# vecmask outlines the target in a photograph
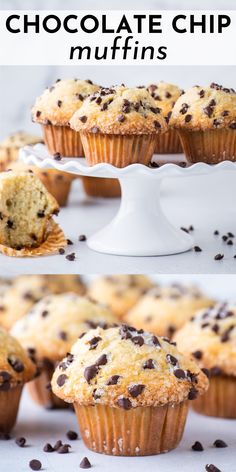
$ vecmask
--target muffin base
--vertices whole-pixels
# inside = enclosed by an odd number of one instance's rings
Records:
[[[210,385],[208,391],[204,395],[200,396],[192,402],[192,406],[195,411],[203,415],[223,418],[227,418],[231,419],[236,418],[236,404],[235,400],[236,384],[236,378],[232,376],[219,376],[215,377],[211,377],[210,381]]]
[[[175,129],[169,129],[168,131],[162,134],[156,136],[154,153],[157,154],[178,154],[183,152],[183,150],[178,133]]]
[[[56,366],[52,363],[48,362],[42,367],[40,375],[26,385],[29,393],[34,402],[42,406],[47,409],[64,409],[69,407],[69,405],[55,395],[53,393],[50,386],[50,383]]]
[[[158,407],[139,407],[129,410],[125,410],[102,405],[90,406],[83,406],[76,403],[74,405],[83,441],[88,448],[96,452],[116,456],[138,456],[153,455],[165,452],[175,448],[182,438],[188,410],[188,402],[183,402],[174,406],[169,405]]]
[[[23,385],[19,385],[13,388],[8,391],[1,391],[0,394],[0,433],[8,433],[11,431],[15,424],[17,416]]]
[[[153,155],[155,145],[156,135],[118,135],[80,132],[81,139],[86,159],[89,165],[92,166],[98,163],[108,163],[116,167],[122,168],[135,163],[140,163],[146,165],[148,165]]]
[[[102,178],[90,177],[84,177],[82,178],[83,182],[83,186],[85,191],[87,195],[92,197],[113,198],[117,198],[121,196],[121,190],[119,182],[117,179]]]
[[[51,155],[58,153],[63,157],[83,157],[84,153],[79,133],[73,130],[68,126],[44,125],[42,125],[44,140],[48,150]]]
[[[192,131],[178,130],[179,137],[185,154],[188,161],[192,163],[203,162],[210,164],[216,164],[225,160],[236,161],[236,130],[219,129],[217,130],[199,131]]]

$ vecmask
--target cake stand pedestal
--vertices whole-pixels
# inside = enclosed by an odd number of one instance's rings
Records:
[[[42,168],[51,168],[82,176],[110,178],[118,178],[121,186],[121,200],[120,207],[116,215],[108,225],[93,235],[89,237],[87,243],[89,248],[99,252],[117,255],[130,256],[155,256],[175,254],[190,250],[194,244],[192,236],[173,226],[163,214],[160,199],[160,188],[163,178],[181,176],[194,176],[218,172],[223,170],[228,171],[236,170],[235,163],[227,161],[212,166],[204,163],[197,163],[185,168],[173,163],[167,163],[157,168],[150,168],[140,164],[133,164],[124,168],[117,168],[109,164],[103,163],[89,167],[84,158],[63,158],[59,160],[53,159],[48,153],[45,146],[41,144],[27,146],[21,149],[20,156],[24,163]]]

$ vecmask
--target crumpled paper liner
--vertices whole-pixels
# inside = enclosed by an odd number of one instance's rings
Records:
[[[83,440],[86,446],[93,451],[105,454],[117,456],[141,456],[158,454],[175,448],[182,438],[188,410],[188,401],[173,405],[168,405],[157,407],[139,407],[126,410],[119,408],[114,408],[99,404],[92,406],[84,406],[74,402],[74,406]]]
[[[157,154],[178,154],[183,152],[183,149],[181,145],[180,139],[176,130],[174,129],[169,128],[165,133],[159,134],[156,137],[154,153]]]
[[[197,412],[204,415],[223,418],[236,419],[236,377],[230,376],[225,376],[221,375],[221,376],[210,377],[210,385],[208,391],[204,395],[200,396],[195,400],[191,404],[193,409]]]
[[[61,248],[65,247],[67,245],[67,241],[63,232],[59,225],[51,219],[48,223],[48,227],[46,233],[46,238],[44,242],[38,247],[28,248],[24,248],[19,250],[0,244],[0,252],[5,255],[12,257],[34,257],[52,254],[57,252]]]
[[[43,134],[45,143],[50,154],[53,155],[58,152],[63,157],[83,157],[84,153],[79,132],[75,131],[68,126],[46,125],[42,125]]]
[[[9,433],[15,425],[21,396],[23,385],[18,385],[18,386],[11,388],[7,391],[1,391],[0,394],[0,433]]]

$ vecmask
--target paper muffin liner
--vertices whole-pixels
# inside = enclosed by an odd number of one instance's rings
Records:
[[[13,148],[14,149],[8,148],[4,148],[4,149],[0,147],[0,172],[1,172],[7,169],[11,163],[16,161],[18,157],[19,149]]]
[[[38,168],[34,170],[33,167],[34,172],[36,173],[51,195],[56,199],[60,207],[66,206],[68,199],[71,187],[72,180],[73,180],[67,172],[57,171],[53,169],[49,169],[43,170]]]
[[[195,400],[191,402],[192,406],[195,411],[204,415],[225,418],[236,418],[236,403],[235,399],[236,387],[236,377],[230,376],[225,376],[220,376],[210,378],[210,385],[208,391],[204,395],[200,396]]]
[[[154,151],[156,136],[155,134],[151,135],[122,135],[94,133],[80,132],[81,139],[86,159],[90,166],[103,162],[108,163],[116,167],[125,167],[131,164],[138,163],[148,165],[153,155]]]
[[[88,448],[96,452],[118,456],[141,456],[158,454],[175,448],[182,438],[188,410],[188,402],[184,402],[172,406],[170,405],[155,407],[139,407],[128,410],[101,405],[91,406],[83,406],[76,403],[74,405],[83,441]]]
[[[117,179],[102,178],[90,177],[83,177],[82,180],[84,189],[87,195],[92,197],[115,198],[117,198],[121,196],[121,190],[119,182],[119,180]]]
[[[14,248],[11,248],[5,245],[0,244],[0,252],[5,255],[12,257],[34,257],[52,254],[56,252],[61,248],[65,247],[67,245],[67,241],[63,232],[59,225],[53,220],[49,221],[45,237],[47,238],[45,240],[39,247],[25,248],[18,250]]]
[[[33,380],[27,384],[27,388],[30,395],[34,402],[48,409],[63,409],[68,408],[71,406],[59,398],[55,395],[53,393],[51,389],[51,381],[56,365],[53,363],[47,360],[47,362],[43,362],[40,371],[40,375]]]
[[[179,135],[182,146],[187,159],[190,163],[203,162],[210,164],[216,164],[224,160],[236,161],[236,131],[229,129],[214,129],[216,130],[198,131],[194,131],[178,130]]]
[[[48,150],[51,155],[58,153],[63,157],[83,157],[84,153],[79,133],[73,130],[68,126],[44,125],[42,125],[44,140]]]
[[[154,153],[159,154],[173,154],[182,153],[183,149],[181,145],[180,139],[176,130],[174,129],[168,129],[168,131],[162,134],[157,135],[156,137]]]
[[[0,394],[0,433],[8,433],[11,431],[15,424],[19,407],[20,400],[23,386],[19,385],[14,387],[7,391],[1,391]]]

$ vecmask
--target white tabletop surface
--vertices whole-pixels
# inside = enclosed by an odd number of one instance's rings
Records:
[[[25,391],[21,405],[17,425],[12,433],[12,439],[8,441],[0,441],[0,472],[26,472],[30,470],[28,464],[30,460],[37,459],[41,461],[43,471],[54,472],[75,472],[80,470],[79,465],[82,458],[87,455],[93,467],[91,471],[117,472],[121,470],[133,472],[153,471],[174,472],[204,472],[206,464],[213,463],[223,472],[236,472],[236,420],[225,420],[206,417],[190,412],[182,441],[176,450],[158,456],[121,458],[102,455],[90,452],[83,444],[82,440],[70,441],[66,438],[66,432],[70,429],[78,431],[75,413],[67,411],[47,411],[33,403]],[[48,442],[53,444],[59,439],[72,445],[71,452],[65,455],[43,452],[43,446]],[[216,439],[222,439],[229,445],[226,449],[216,449],[212,445]],[[197,439],[204,445],[204,452],[192,452],[191,447]],[[19,448],[13,439],[23,435],[27,440],[27,447]]]
[[[78,242],[78,235],[83,234],[89,236],[109,222],[119,207],[119,199],[92,199],[85,196],[79,180],[74,182],[68,207],[62,209],[57,219],[68,238],[75,243],[66,249],[66,254],[76,252],[76,260],[72,262],[66,260],[65,256],[55,255],[45,257],[16,259],[0,255],[0,275],[13,275],[23,273],[80,273],[84,274],[99,273],[218,273],[236,273],[236,261],[233,257],[236,252],[236,240],[234,246],[228,246],[222,242],[221,237],[213,237],[213,230],[218,229],[221,234],[230,231],[236,234],[236,198],[235,173],[224,172],[216,175],[166,179],[163,183],[161,201],[164,212],[176,227],[193,225],[195,229],[193,234],[196,244],[202,248],[202,253],[189,252],[177,255],[156,257],[130,257],[112,256],[95,252],[87,248],[86,243]],[[214,256],[218,253],[226,255],[222,261],[215,261]]]

